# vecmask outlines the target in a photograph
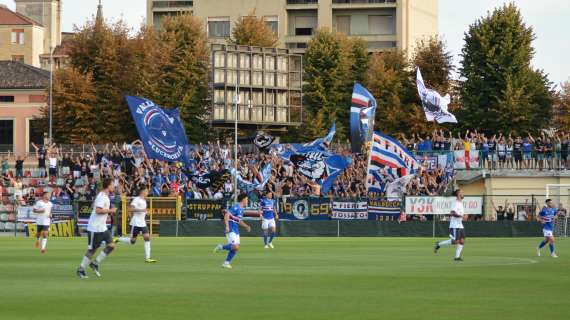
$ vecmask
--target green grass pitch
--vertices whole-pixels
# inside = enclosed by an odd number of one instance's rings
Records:
[[[153,256],[160,261],[155,264],[143,264],[143,245],[141,240],[134,246],[120,245],[101,266],[102,278],[97,278],[88,270],[89,279],[79,280],[74,273],[86,246],[86,238],[65,239],[53,238],[49,240],[47,253],[42,255],[34,248],[32,239],[2,237],[0,243],[0,319],[80,319],[160,320],[165,319],[289,319],[502,319],[570,319],[570,241],[563,239],[556,244],[560,259],[550,258],[546,247],[541,258],[535,256],[535,248],[540,238],[497,239],[468,238],[464,251],[465,262],[452,262],[454,248],[445,247],[437,255],[432,252],[433,239],[425,238],[276,238],[274,250],[264,249],[260,238],[242,238],[242,248],[233,263],[234,269],[226,270],[220,267],[226,253],[212,254],[212,248],[224,238],[154,238],[152,244]]]

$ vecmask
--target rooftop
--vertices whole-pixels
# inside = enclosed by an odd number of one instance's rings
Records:
[[[0,5],[0,25],[30,25],[43,26],[39,23],[32,19],[26,16],[16,12],[12,11],[6,7]]]
[[[50,75],[48,71],[16,61],[0,61],[0,73],[3,77],[0,77],[0,89],[44,89],[48,87]]]

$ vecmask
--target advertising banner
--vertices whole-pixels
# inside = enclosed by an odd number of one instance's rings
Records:
[[[329,220],[331,213],[331,206],[329,198],[312,198],[288,198],[281,201],[280,215],[280,219],[289,220]]]
[[[369,220],[389,221],[398,220],[401,210],[401,200],[375,199],[370,198],[368,201],[368,216]]]
[[[72,220],[65,220],[54,222],[50,225],[50,229],[49,234],[50,237],[73,237],[75,234],[75,220],[71,219]],[[28,223],[27,228],[28,232],[27,233],[29,237],[35,237],[37,230],[37,225],[34,223]]]
[[[417,196],[406,197],[405,204],[405,213],[408,215],[448,215],[455,200],[455,197],[439,197]],[[483,206],[483,197],[470,197],[468,196],[463,199],[465,214],[474,215],[481,215]]]
[[[203,218],[212,219],[222,219],[222,211],[225,207],[225,200],[220,199],[220,200],[193,199],[192,199],[187,201],[187,217],[194,219],[205,219]]]
[[[362,201],[340,200],[334,200],[332,204],[332,211],[331,218],[341,220],[368,220],[368,205],[366,200]]]

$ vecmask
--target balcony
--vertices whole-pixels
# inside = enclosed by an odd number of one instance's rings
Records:
[[[286,7],[286,9],[290,9],[295,10],[295,9],[299,10],[314,9],[318,9],[318,0],[287,0]]]
[[[193,7],[193,2],[195,1],[153,1],[152,4],[153,11],[159,11],[157,12],[164,11],[191,11]]]
[[[396,8],[397,4],[396,0],[332,0],[332,9],[360,9],[381,8]]]

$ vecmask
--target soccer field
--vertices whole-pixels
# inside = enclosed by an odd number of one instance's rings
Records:
[[[220,268],[226,253],[212,254],[213,247],[224,238],[157,238],[152,241],[153,256],[160,261],[155,264],[144,264],[142,240],[133,246],[120,245],[101,266],[102,278],[97,278],[88,270],[89,279],[79,280],[74,273],[86,246],[86,238],[65,239],[56,237],[49,240],[47,253],[42,255],[33,247],[33,239],[0,238],[0,319],[154,319],[382,319],[570,319],[570,241],[562,240],[557,243],[558,259],[550,258],[546,247],[541,257],[535,257],[535,248],[540,238],[499,239],[469,238],[464,249],[465,262],[453,262],[454,249],[447,246],[434,255],[432,238],[276,238],[274,250],[264,249],[260,238],[242,238],[242,249],[234,260],[232,271]]]

